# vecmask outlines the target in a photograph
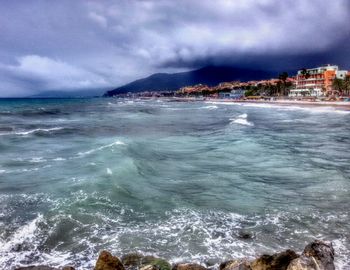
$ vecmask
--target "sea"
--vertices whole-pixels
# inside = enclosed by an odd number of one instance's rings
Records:
[[[142,100],[138,99],[92,98],[88,99],[0,99],[0,269],[11,269],[28,265],[73,266],[77,269],[92,269],[101,250],[105,249],[119,257],[132,251],[159,256],[172,262],[195,262],[216,268],[220,262],[234,258],[254,258],[260,255],[292,249],[300,253],[307,244],[316,239],[332,242],[335,250],[335,262],[337,269],[350,269],[350,111],[332,107],[282,106],[267,104],[216,102],[177,102],[165,99]]]

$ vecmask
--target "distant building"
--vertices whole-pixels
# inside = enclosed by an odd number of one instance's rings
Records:
[[[240,89],[234,89],[229,92],[219,92],[219,98],[226,99],[239,99],[244,97],[246,90]]]
[[[334,65],[329,65],[328,65],[310,69],[299,70],[297,74],[295,84],[295,88],[290,90],[289,96],[320,96],[324,95],[328,91],[332,91],[332,84],[335,78],[345,79],[348,73],[348,71],[343,70],[339,70],[338,66]]]

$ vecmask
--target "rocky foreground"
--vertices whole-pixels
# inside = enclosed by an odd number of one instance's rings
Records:
[[[335,270],[334,261],[334,251],[332,244],[316,240],[306,246],[303,252],[299,254],[292,250],[288,250],[271,255],[263,255],[253,260],[241,259],[237,259],[226,261],[220,264],[219,270]],[[147,256],[137,253],[133,253],[125,255],[119,259],[118,257],[114,256],[109,251],[102,251],[99,256],[95,266],[94,270],[207,270],[216,269],[212,266],[210,267],[192,263],[186,262],[173,265],[163,259],[152,256]],[[30,266],[17,268],[16,270],[74,270],[75,267],[67,266],[60,269],[47,266]]]

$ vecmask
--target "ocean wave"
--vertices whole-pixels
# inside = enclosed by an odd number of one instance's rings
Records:
[[[297,251],[301,251],[306,241],[310,243],[314,238],[323,239],[322,235],[314,235],[310,230],[300,230],[300,222],[304,222],[310,218],[302,215],[294,216],[287,211],[277,211],[260,215],[247,215],[229,212],[202,210],[202,211],[186,208],[180,208],[167,211],[159,215],[147,216],[142,212],[100,196],[96,193],[90,194],[77,192],[73,201],[62,200],[53,202],[56,214],[45,217],[41,215],[18,228],[9,238],[0,242],[0,268],[10,268],[22,264],[43,263],[58,267],[68,264],[73,265],[79,269],[88,269],[93,267],[99,250],[101,246],[120,255],[124,254],[131,250],[135,250],[150,255],[157,255],[168,259],[173,263],[184,261],[203,263],[210,260],[217,264],[227,259],[238,258],[254,258],[260,254],[277,252],[291,247]],[[348,245],[344,237],[332,239],[336,253],[336,261],[337,269],[346,269],[349,265],[347,261]],[[91,206],[81,213],[71,214],[71,212],[65,213],[59,210],[74,208],[77,203]],[[240,238],[241,230],[250,232],[253,238],[248,239]],[[67,249],[57,248],[64,239],[68,239]],[[309,222],[323,223],[316,214]],[[47,247],[47,243],[51,243],[51,248]],[[100,208],[102,211],[92,211]]]
[[[53,161],[65,161],[66,159],[67,158],[58,157],[56,158],[54,158]]]
[[[58,108],[49,108],[41,107],[37,109],[22,110],[24,111],[17,112],[14,114],[20,114],[21,116],[30,117],[46,116],[50,116],[62,114],[67,114],[67,113]]]
[[[43,215],[39,214],[36,218],[24,225],[18,228],[12,235],[9,239],[4,240],[0,240],[0,265],[2,269],[9,269],[16,265],[20,265],[22,261],[34,254],[41,253],[37,250],[40,239],[37,234],[38,232],[38,224],[43,221]]]
[[[210,106],[204,106],[199,108],[202,109],[206,109],[213,110],[218,109],[218,106],[214,105],[208,105]]]
[[[287,104],[284,105],[276,103],[272,104],[266,103],[253,103],[235,102],[213,101],[208,101],[204,103],[220,105],[223,105],[239,106],[248,107],[264,108],[269,109],[278,109],[284,111],[291,111],[300,110],[309,112],[314,113],[334,113],[339,114],[346,115],[350,114],[350,110],[338,108],[337,107],[325,106],[311,105],[305,104],[301,105]]]
[[[311,105],[307,105],[306,103],[303,107],[303,105],[296,106],[298,105],[292,105],[288,104],[284,105],[276,104],[263,104],[246,103],[241,105],[245,107],[250,107],[267,108],[272,109],[276,108],[280,110],[287,111],[292,111],[299,110],[306,111],[312,113],[334,113],[347,115],[350,114],[350,110],[338,109],[334,107],[322,107]]]
[[[235,118],[230,118],[231,124],[238,124],[248,126],[254,126],[254,124],[253,123],[248,121],[247,119],[248,115],[244,113],[240,115]]]
[[[63,127],[55,127],[51,128],[39,128],[30,130],[22,131],[16,131],[4,133],[0,133],[0,136],[13,135],[17,135],[24,136],[33,134],[48,133],[53,132],[51,131],[56,131],[64,129]]]
[[[123,142],[118,140],[119,141],[116,141],[110,144],[101,146],[97,148],[93,149],[83,152],[79,152],[78,154],[79,156],[83,156],[91,154],[98,151],[104,150],[104,149],[119,145],[127,145]]]

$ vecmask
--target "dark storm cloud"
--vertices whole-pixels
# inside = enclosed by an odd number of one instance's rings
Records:
[[[153,72],[176,71],[202,67],[209,64],[261,68],[279,71],[331,62],[339,64],[344,68],[350,68],[350,50],[348,45],[350,41],[350,9],[349,2],[345,0],[326,1],[320,0],[235,0],[167,1],[163,0],[135,1],[122,0],[114,1],[33,1],[0,1],[0,96],[25,95],[45,90],[56,89],[67,90],[97,88],[110,88]]]

